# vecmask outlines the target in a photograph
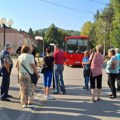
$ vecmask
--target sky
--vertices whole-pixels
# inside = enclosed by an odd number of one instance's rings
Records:
[[[95,14],[97,10],[103,10],[106,5],[98,2],[109,3],[109,0],[46,0],[48,2],[44,2],[45,0],[42,1],[43,0],[0,0],[0,18],[3,17],[7,19],[7,20],[12,19],[14,22],[15,23],[11,26],[14,28],[19,30],[20,29],[24,30],[28,32],[29,28],[31,28],[34,30],[45,28],[48,28],[53,22],[57,27],[62,28],[68,30],[76,30],[80,31],[81,28],[85,22],[89,21],[93,22],[94,20],[94,14]],[[52,3],[60,5],[65,6],[76,9],[78,10],[76,10],[69,9],[62,7],[51,4],[47,3],[50,2],[52,2]]]

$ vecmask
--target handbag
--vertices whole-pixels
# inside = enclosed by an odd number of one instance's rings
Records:
[[[31,74],[25,66],[21,63],[21,64],[28,73],[29,73],[32,83],[36,86],[38,79],[37,75],[34,73],[35,74]]]
[[[43,66],[41,70],[41,74],[42,72],[44,75],[45,71],[45,66]]]

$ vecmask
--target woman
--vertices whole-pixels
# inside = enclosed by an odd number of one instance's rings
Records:
[[[44,97],[46,100],[55,99],[53,97],[49,95],[50,88],[52,79],[53,69],[54,57],[50,55],[51,51],[50,48],[47,48],[46,50],[46,54],[47,54],[44,58],[44,67],[45,69],[43,74],[44,76]]]
[[[115,81],[116,77],[117,78],[119,71],[118,67],[119,65],[118,59],[116,55],[115,56],[115,51],[113,48],[109,49],[108,54],[108,55],[110,58],[110,59],[107,63],[106,71],[108,75],[108,84],[111,90],[112,94],[109,95],[111,99],[112,99],[116,98],[116,94]]]
[[[16,68],[19,68],[19,75],[20,89],[20,93],[21,97],[20,95],[21,103],[22,103],[24,108],[28,106],[26,105],[32,104],[33,102],[33,91],[34,93],[33,88],[34,86],[32,82],[31,83],[31,79],[29,74],[21,64],[22,63],[28,70],[31,74],[35,73],[38,77],[40,77],[37,71],[35,64],[33,55],[30,54],[30,48],[28,46],[24,45],[23,45],[21,49],[21,55],[18,57],[16,65]]]
[[[95,85],[96,87],[95,83],[97,83],[97,100],[100,100],[100,96],[102,85],[102,66],[104,58],[102,54],[103,49],[102,45],[97,45],[96,48],[96,53],[92,53],[89,60],[91,66],[90,69],[91,69],[90,82],[91,89],[92,97],[91,101],[94,102],[96,102],[95,97]]]
[[[89,51],[86,50],[84,53],[84,56],[82,62],[83,70],[83,74],[85,81],[84,79],[85,86],[82,88],[88,90],[88,86],[90,77],[90,69],[89,58],[90,54],[89,56]]]

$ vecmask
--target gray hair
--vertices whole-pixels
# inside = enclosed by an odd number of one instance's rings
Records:
[[[96,47],[96,51],[101,52],[103,52],[103,46],[100,44],[99,43]]]
[[[11,48],[11,44],[7,43],[6,45],[5,43],[5,49],[7,50]]]
[[[120,53],[120,52],[119,48],[115,48],[115,52],[118,53]]]

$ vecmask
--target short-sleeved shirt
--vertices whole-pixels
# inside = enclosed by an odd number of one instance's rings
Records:
[[[119,73],[118,65],[119,65],[117,56],[113,56],[107,63],[106,71],[107,73],[111,73],[115,74]],[[113,68],[111,67],[113,60],[116,64],[115,69],[111,69]]]
[[[65,57],[63,52],[60,50],[58,50],[54,52],[54,56],[55,64],[64,64]]]
[[[25,53],[21,54],[18,58],[19,66],[19,72],[22,73],[27,73],[27,72],[23,66],[22,67],[21,62],[27,69],[31,74],[33,74],[33,70],[30,64],[35,64],[33,55]]]
[[[117,53],[116,55],[118,59],[119,63],[118,68],[120,71],[120,53]]]
[[[84,55],[82,62],[89,62],[89,57],[85,57]],[[86,70],[90,69],[90,64],[85,64],[84,67],[85,71]]]
[[[91,67],[90,68],[92,73],[92,77],[94,77],[102,74],[102,66],[104,59],[103,55],[101,53],[94,53],[94,57],[93,54],[91,54],[90,58],[89,58],[89,61],[91,61]],[[91,59],[92,59],[92,62]],[[93,59],[92,58],[93,58]]]
[[[8,63],[10,66],[10,68],[13,68],[13,63],[11,57],[10,59],[10,55],[8,51],[4,49],[5,50],[2,50],[0,54],[1,62],[1,66],[4,67],[4,63]]]
[[[46,71],[53,71],[53,67],[54,57],[52,56],[48,56],[44,57],[45,72]]]

